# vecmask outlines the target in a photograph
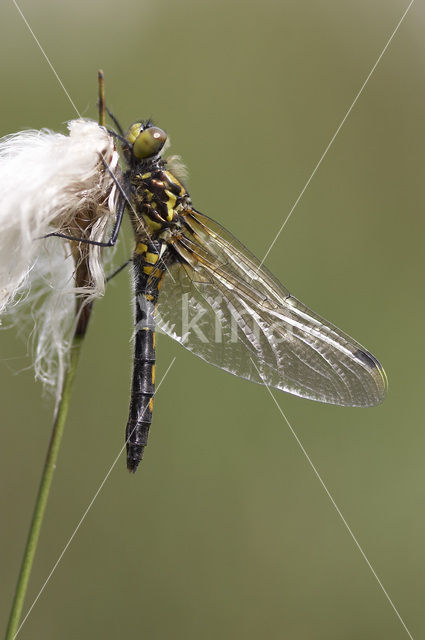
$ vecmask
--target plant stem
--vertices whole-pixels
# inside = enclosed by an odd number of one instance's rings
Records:
[[[40,532],[46,509],[49,494],[69,406],[71,391],[83,341],[91,314],[92,302],[88,302],[82,298],[76,298],[76,310],[77,324],[71,346],[69,363],[64,375],[60,398],[55,417],[45,462],[36,499],[13,602],[6,632],[5,640],[14,640],[18,632],[22,612]],[[88,245],[83,245],[80,251],[82,259],[77,261],[77,266],[75,276],[77,287],[90,286],[90,276],[88,264]],[[98,75],[98,94],[99,124],[105,126],[105,100],[103,71],[99,70]]]
[[[53,428],[34,509],[17,585],[6,634],[5,640],[13,640],[16,636],[33,563],[41,527],[46,509],[47,502],[64,428],[66,418],[68,410],[71,391],[83,340],[82,336],[75,336],[72,343],[69,366],[64,379],[61,397],[54,423]]]
[[[106,125],[106,109],[105,100],[104,77],[103,72],[100,68],[98,71],[98,121],[99,125],[104,126]]]

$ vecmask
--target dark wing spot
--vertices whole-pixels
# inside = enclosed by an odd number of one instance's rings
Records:
[[[353,355],[359,360],[365,364],[372,369],[376,368],[381,369],[381,366],[378,360],[369,352],[364,350],[358,349]]]

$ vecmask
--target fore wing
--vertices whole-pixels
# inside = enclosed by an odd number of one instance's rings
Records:
[[[157,313],[158,328],[203,359],[235,375],[307,398],[327,403],[351,406],[374,406],[384,399],[387,386],[385,372],[376,358],[350,337],[312,311],[291,295],[247,249],[219,224],[195,210],[189,210],[182,214],[183,230],[171,240],[177,260],[170,264],[161,289]]]

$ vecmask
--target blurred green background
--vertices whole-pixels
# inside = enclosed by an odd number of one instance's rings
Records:
[[[403,639],[406,633],[264,388],[238,379],[208,365],[166,338],[159,336],[157,374],[160,379],[174,356],[176,361],[156,398],[153,428],[141,471],[129,477],[122,456],[21,632],[19,638],[67,639],[140,637],[152,640],[175,639]],[[124,124],[150,115],[172,136],[172,152],[181,153],[191,172],[188,185],[196,207],[222,222],[262,258],[408,4],[397,0],[324,1],[179,1],[62,2],[21,0],[20,6],[77,107],[85,116],[96,117],[96,71],[104,68],[108,104]],[[325,406],[276,392],[279,401],[414,637],[425,636],[424,596],[425,576],[424,284],[424,7],[415,3],[266,261],[270,268],[296,296],[370,348],[383,362],[390,380],[389,396],[381,407],[364,410]],[[26,603],[32,602],[122,445],[127,416],[131,368],[131,311],[128,278],[122,273],[96,305],[77,378],[63,444]],[[10,330],[0,333],[1,428],[0,433],[0,628],[5,626],[50,430],[51,408],[28,368],[27,346]],[[1,135],[27,127],[64,130],[64,122],[76,114],[11,1],[6,1],[0,7]],[[120,254],[131,251],[129,233]]]

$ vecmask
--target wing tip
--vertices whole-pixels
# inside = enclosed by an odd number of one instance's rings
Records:
[[[385,399],[388,389],[388,378],[382,365],[372,353],[365,349],[359,349],[353,354],[355,358],[368,368],[371,373],[376,380],[377,384],[377,392],[376,397],[368,406],[375,406],[381,404]],[[379,377],[376,376],[377,373]]]

